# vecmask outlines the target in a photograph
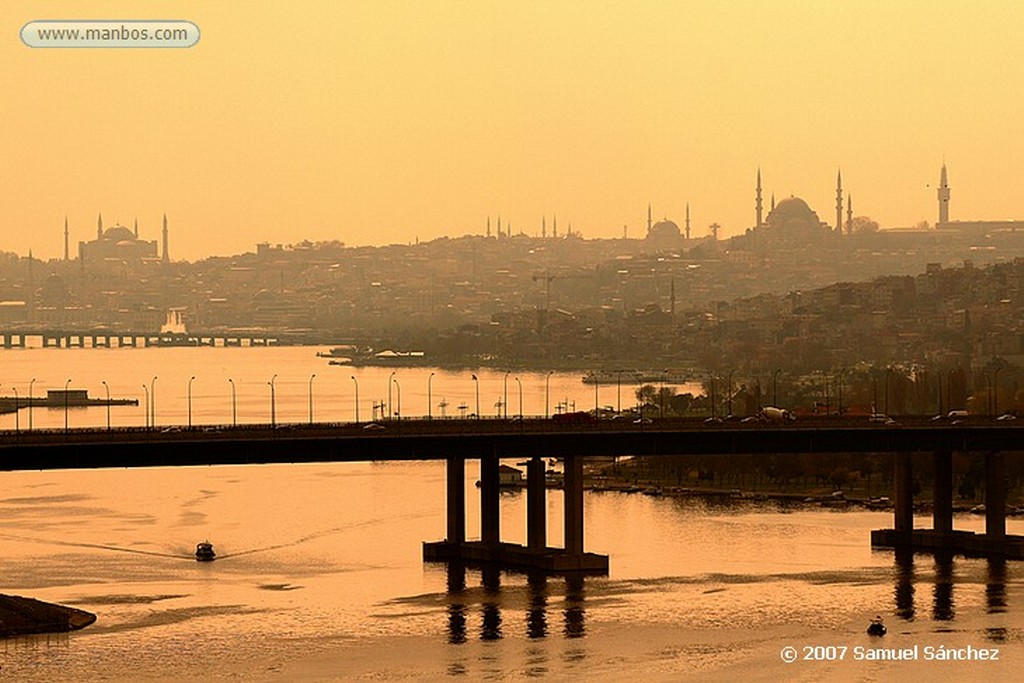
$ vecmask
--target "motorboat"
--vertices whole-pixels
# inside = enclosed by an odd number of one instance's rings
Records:
[[[202,562],[207,562],[212,561],[216,558],[216,554],[211,543],[208,540],[197,544],[196,550],[195,552],[196,560]]]
[[[881,616],[876,616],[871,622],[867,630],[867,634],[874,636],[883,636],[888,632],[884,624]]]

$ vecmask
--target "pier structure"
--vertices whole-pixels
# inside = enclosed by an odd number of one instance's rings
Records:
[[[495,453],[481,457],[480,498],[481,522],[481,537],[479,541],[466,540],[465,457],[454,455],[447,457],[447,535],[444,541],[423,543],[423,558],[428,561],[457,561],[497,565],[508,568],[557,574],[580,573],[608,574],[608,556],[584,552],[583,485],[583,455],[572,455],[565,457],[563,479],[564,509],[564,548],[547,546],[546,487],[544,461],[538,456],[531,457],[527,465],[527,545],[502,542],[500,538],[500,507],[499,458]]]
[[[960,553],[971,555],[998,556],[1024,560],[1024,536],[1006,534],[1006,485],[1005,454],[1001,451],[990,451],[985,453],[985,532],[981,534],[953,529],[953,451],[940,450],[933,453],[934,479],[931,529],[915,529],[913,514],[913,467],[912,454],[908,452],[896,452],[893,489],[894,503],[894,528],[872,530],[871,541],[873,546]]]

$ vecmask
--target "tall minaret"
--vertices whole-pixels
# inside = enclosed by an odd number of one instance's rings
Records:
[[[162,261],[165,263],[169,263],[168,240],[168,223],[166,214],[164,214],[163,219],[162,239],[163,243]]]
[[[69,261],[69,234],[68,221],[67,216],[65,216],[64,229],[64,260],[65,262]]]
[[[676,308],[676,300],[674,278],[673,276],[670,281],[670,314],[673,319],[675,318]]]
[[[652,208],[649,202],[647,216],[647,221],[648,233],[650,233],[652,226]]]
[[[542,225],[541,236],[542,238],[546,238],[546,216],[542,216]]]
[[[762,188],[760,168],[758,166],[757,173],[756,196],[756,227],[761,227],[763,223]]]
[[[837,171],[836,208],[837,213],[836,216],[835,232],[840,235],[842,234],[842,213],[843,209],[842,192],[841,169]]]
[[[137,218],[135,218],[134,223],[134,235],[137,240],[139,236],[138,227],[138,222]]]
[[[27,293],[28,317],[28,322],[35,322],[35,292],[33,270],[33,254],[30,247],[28,254],[28,289]]]
[[[557,215],[553,213],[553,238],[557,238],[558,236],[557,225]]]
[[[487,219],[486,230],[486,237],[490,238],[491,234],[491,225],[490,218],[488,215]]]
[[[101,239],[102,237],[103,227],[102,216],[100,213],[98,216],[97,239]]]
[[[941,225],[949,222],[949,214],[948,214],[950,195],[950,190],[947,179],[947,170],[944,162],[941,169],[940,184],[938,191],[939,214],[938,223]]]
[[[690,206],[687,201],[686,207],[685,228],[685,235],[687,240],[691,239],[690,238],[691,227],[690,214]]]
[[[847,235],[852,234],[852,195],[848,193],[847,198],[847,212],[846,231]]]

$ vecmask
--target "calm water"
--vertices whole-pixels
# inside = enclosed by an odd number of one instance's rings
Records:
[[[420,543],[444,536],[444,465],[412,462],[315,465],[3,473],[0,504],[4,575],[1,591],[77,606],[98,614],[97,624],[74,634],[4,640],[0,673],[12,680],[364,680],[594,678],[605,680],[879,680],[897,675],[949,680],[1017,680],[1024,660],[1024,579],[1020,565],[973,559],[898,558],[868,546],[869,529],[892,524],[888,513],[782,510],[769,503],[732,505],[593,492],[586,495],[587,549],[611,554],[611,576],[572,582],[423,564]],[[65,383],[101,396],[105,379],[113,396],[136,397],[156,374],[157,423],[168,424],[187,420],[187,382],[193,374],[193,418],[197,423],[230,421],[230,376],[238,389],[239,421],[266,420],[270,411],[269,379],[274,373],[279,420],[308,420],[308,382],[312,372],[316,419],[347,419],[354,412],[352,370],[329,367],[308,349],[15,350],[0,353],[0,394],[16,386],[23,397],[33,376],[36,395]],[[1000,648],[1000,662],[938,662],[854,662],[853,648],[879,646],[863,633],[875,613],[887,618],[887,647]],[[434,371],[431,402],[475,403],[475,384],[468,375]],[[398,370],[404,414],[425,413],[428,370]],[[525,494],[509,493],[502,496],[502,538],[522,542],[525,536]],[[566,399],[591,407],[594,393],[574,374],[551,377],[550,405]],[[783,663],[782,647],[847,646],[846,660]],[[361,412],[386,395],[389,370],[359,370]],[[525,412],[543,412],[546,374],[523,374]],[[478,373],[484,415],[503,394],[504,373]],[[221,557],[214,563],[198,564],[190,556],[196,542],[209,537]],[[474,465],[466,478],[470,536],[478,534]],[[71,410],[70,425],[104,424],[104,408]],[[560,493],[549,493],[551,543],[560,544]],[[114,424],[143,424],[143,407],[112,409]],[[35,410],[34,426],[63,426],[64,410]],[[615,387],[600,387],[599,403],[616,405]],[[510,413],[517,413],[518,385],[509,376]],[[981,530],[980,518],[957,518],[958,528]],[[1013,520],[1009,531],[1024,534],[1024,526]]]

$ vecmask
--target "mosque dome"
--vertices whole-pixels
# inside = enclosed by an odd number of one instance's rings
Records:
[[[679,226],[674,222],[668,219],[664,219],[656,223],[650,228],[650,233],[658,235],[675,236],[681,235]]]
[[[118,242],[125,241],[129,241],[133,242],[137,239],[131,230],[122,226],[115,226],[104,231],[103,235],[103,239]]]
[[[825,226],[818,216],[808,205],[804,200],[798,197],[792,196],[778,202],[774,208],[768,214],[766,222],[769,227],[784,231],[790,232],[816,230]]]

